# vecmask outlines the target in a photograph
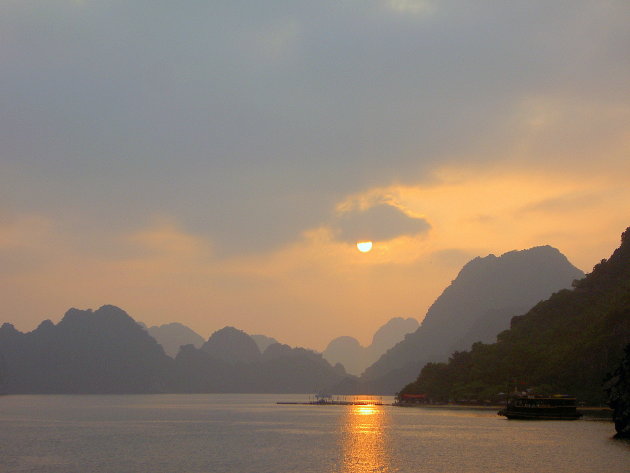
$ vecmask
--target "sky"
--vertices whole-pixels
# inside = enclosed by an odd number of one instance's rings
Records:
[[[471,258],[549,244],[562,252],[585,273],[614,250],[630,220],[630,6],[627,0],[476,1],[464,0],[179,0],[2,0],[0,12],[0,322],[11,322],[20,330],[33,330],[44,318],[57,322],[70,307],[85,309],[113,303],[148,325],[180,321],[205,337],[227,325],[321,351],[334,336],[351,335],[368,345],[375,330],[393,316],[423,318],[428,307]],[[373,241],[373,250],[362,254],[355,246],[359,240]]]

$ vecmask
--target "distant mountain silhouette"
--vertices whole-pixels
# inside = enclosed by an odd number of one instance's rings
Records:
[[[0,329],[0,392],[15,393],[134,393],[187,392],[300,393],[313,392],[340,382],[348,376],[341,365],[333,367],[320,355],[310,350],[272,343],[262,354],[253,339],[244,332],[232,327],[226,327],[216,332],[198,349],[191,344],[182,346],[174,360],[166,355],[161,345],[138,323],[122,310],[113,306],[104,306],[95,311],[70,309],[56,326],[50,321],[43,321],[37,329],[29,333],[21,333],[10,324],[4,324]]]
[[[343,336],[333,339],[328,345],[323,354],[324,358],[333,364],[341,363],[349,373],[357,375],[361,374],[364,370],[378,359],[384,353],[403,339],[405,335],[416,330],[419,325],[417,319],[396,317],[391,319],[377,330],[374,335],[371,343],[368,347],[364,347],[353,337],[347,336]]]
[[[370,364],[367,360],[366,348],[362,346],[356,338],[349,336],[342,336],[334,339],[327,346],[323,353],[323,357],[331,363],[341,363],[348,372],[354,374],[359,375]]]
[[[408,318],[396,317],[391,319],[377,330],[374,335],[371,344],[369,348],[373,350],[373,352],[379,356],[402,340],[406,334],[416,331],[419,326],[419,322],[414,318]]]
[[[498,333],[508,328],[512,317],[524,313],[538,302],[548,297],[554,292],[571,286],[572,281],[583,277],[583,272],[576,268],[556,249],[549,246],[542,246],[525,250],[508,252],[499,257],[493,255],[475,258],[464,266],[454,281],[446,288],[429,309],[425,318],[418,329],[388,351],[363,373],[360,383],[355,389],[391,394],[410,379],[414,379],[425,364],[431,361],[444,361],[455,351],[469,348],[473,342],[493,340]]]
[[[584,274],[569,263],[561,253],[550,247],[539,247],[528,250],[507,253],[500,257],[477,258],[467,264],[452,283],[433,304],[421,326],[388,351],[364,373],[360,381],[345,372],[340,364],[332,366],[321,355],[309,350],[271,343],[262,353],[255,341],[243,331],[230,327],[216,331],[199,349],[190,344],[182,347],[174,360],[167,356],[158,342],[123,310],[113,306],[104,306],[95,311],[70,309],[58,324],[46,320],[33,332],[21,333],[8,323],[0,328],[0,366],[2,389],[10,393],[112,393],[171,392],[310,392],[335,386],[338,393],[355,390],[390,393],[415,377],[426,362],[445,360],[453,351],[468,348],[472,342],[491,339],[507,326],[511,317],[522,313],[553,292],[566,287]],[[392,342],[398,326],[407,322],[396,319],[375,333],[372,346],[381,348]]]
[[[249,335],[256,343],[261,353],[263,353],[270,345],[274,344],[279,343],[275,338],[264,335],[259,334]]]
[[[202,346],[204,342],[204,338],[188,327],[180,323],[175,322],[158,326],[153,326],[146,329],[151,336],[162,346],[167,355],[173,358],[176,356],[181,346],[191,344],[198,348]]]
[[[229,392],[258,393],[301,393],[314,392],[341,381],[348,376],[341,365],[333,367],[319,354],[303,348],[293,348],[278,343],[272,344],[261,354],[252,338],[243,331],[230,327],[226,327],[211,335],[209,339],[200,349],[196,349],[191,345],[183,346],[176,358],[176,389],[181,392]]]
[[[263,354],[262,361],[260,365],[259,385],[262,392],[277,392],[278,386],[282,386],[283,392],[292,393],[312,393],[320,391],[331,384],[331,380],[337,383],[346,378],[347,374],[342,366],[338,364],[333,367],[318,353],[308,349],[300,348],[292,348],[287,345],[273,344],[268,347]]]
[[[213,333],[208,340],[202,345],[201,350],[205,352],[212,357],[224,361],[235,363],[241,362],[248,363],[259,361],[261,356],[260,350],[252,338],[243,331],[229,326]]]
[[[115,306],[104,306],[95,311],[70,309],[57,325],[48,320],[42,322],[36,330],[28,333],[20,333],[10,324],[4,324],[0,329],[0,351],[5,367],[6,382],[5,387],[8,393],[119,393],[162,392],[166,389],[174,362],[164,352],[161,346],[126,313]]]

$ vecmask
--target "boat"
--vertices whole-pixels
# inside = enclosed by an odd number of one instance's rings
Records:
[[[575,397],[566,395],[556,395],[548,396],[523,394],[510,397],[507,402],[506,407],[500,410],[497,414],[511,419],[530,420],[576,420],[582,417],[582,414],[577,411],[577,402]]]

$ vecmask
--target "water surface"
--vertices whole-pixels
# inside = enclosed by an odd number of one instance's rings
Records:
[[[339,472],[514,473],[577,472],[627,473],[630,469],[630,443],[612,440],[613,423],[600,421],[530,422],[508,421],[492,411],[398,408],[387,406],[327,406],[275,405],[278,400],[306,400],[308,396],[252,395],[212,395],[33,396],[4,396],[0,398],[0,472],[76,472],[143,473],[299,472],[308,473]]]

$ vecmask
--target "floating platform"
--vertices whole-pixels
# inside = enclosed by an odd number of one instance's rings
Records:
[[[335,399],[331,396],[324,396],[318,395],[312,400],[300,402],[298,401],[293,402],[289,401],[282,401],[275,403],[282,405],[329,405],[352,406],[377,406],[390,405],[382,402],[382,399],[365,398],[353,399]]]
[[[282,402],[282,401],[275,403],[282,405],[349,405],[356,406],[354,405],[373,406],[377,406],[390,405],[379,401],[339,401],[335,400],[333,401],[329,401],[323,402],[319,401],[301,402]]]

